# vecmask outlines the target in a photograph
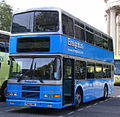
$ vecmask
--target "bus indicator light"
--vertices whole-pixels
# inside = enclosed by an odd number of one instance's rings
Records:
[[[7,91],[7,96],[9,96],[9,93]]]
[[[60,98],[60,94],[56,94],[55,93],[54,98]]]

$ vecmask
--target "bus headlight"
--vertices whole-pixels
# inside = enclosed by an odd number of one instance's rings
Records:
[[[14,96],[18,96],[18,93],[14,93]]]
[[[9,93],[7,91],[7,96],[18,96],[18,93],[11,93],[13,92]]]
[[[44,97],[47,98],[48,96],[48,94],[44,94]]]
[[[13,96],[13,93],[8,94],[11,96]]]

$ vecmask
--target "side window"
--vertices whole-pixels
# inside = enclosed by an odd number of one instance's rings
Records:
[[[111,73],[111,78],[114,78],[114,66],[112,64],[111,68],[112,66]]]
[[[102,35],[103,39],[103,47],[104,49],[108,49],[108,40],[106,36]]]
[[[9,36],[8,37],[7,35],[5,44],[6,52],[9,52]]]
[[[95,69],[95,78],[102,78],[103,77],[102,70],[102,64],[96,64]]]
[[[76,61],[75,70],[75,79],[85,79],[86,69],[86,62],[82,61]]]
[[[81,40],[81,41],[85,41],[85,34],[84,25],[79,23],[80,22],[75,21],[75,38]]]
[[[113,51],[113,42],[111,38],[108,38],[108,49],[109,51]]]
[[[94,35],[93,30],[88,27],[86,27],[86,41],[91,44],[94,44]]]
[[[95,64],[90,62],[88,62],[87,65],[87,79],[93,79],[94,77]]]
[[[62,27],[63,33],[69,36],[74,37],[74,33],[73,24],[73,19],[63,14],[62,15]]]
[[[111,66],[109,65],[103,65],[103,78],[111,78]]]
[[[99,47],[103,47],[103,40],[100,36],[96,35],[94,37],[94,45]]]
[[[108,78],[111,78],[111,65],[108,65]]]
[[[9,41],[9,36],[8,35],[0,34],[0,51],[4,52],[8,52],[7,49],[8,51]]]
[[[4,42],[0,42],[0,50],[1,52],[5,52],[5,43]]]

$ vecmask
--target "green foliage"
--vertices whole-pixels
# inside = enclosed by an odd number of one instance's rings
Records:
[[[11,22],[12,14],[12,7],[10,5],[6,4],[4,0],[1,2],[0,3],[0,30],[9,31],[10,31]]]

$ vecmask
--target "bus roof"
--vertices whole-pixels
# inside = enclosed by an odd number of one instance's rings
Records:
[[[0,34],[9,35],[10,37],[10,32],[6,31],[0,30]]]
[[[61,8],[53,7],[43,7],[39,8],[32,8],[24,10],[16,11],[13,13],[15,14],[27,12],[33,11],[46,10],[54,10],[61,11],[62,9]]]
[[[56,10],[63,13],[77,21],[79,21],[85,25],[86,26],[93,29],[93,30],[97,31],[106,36],[110,38],[113,38],[111,37],[105,33],[94,27],[90,25],[76,17],[67,12],[62,9],[58,7],[43,7],[39,8],[32,8],[20,11],[17,11],[12,15],[26,12],[34,11],[45,10],[43,11],[48,10],[52,10],[52,11]]]

